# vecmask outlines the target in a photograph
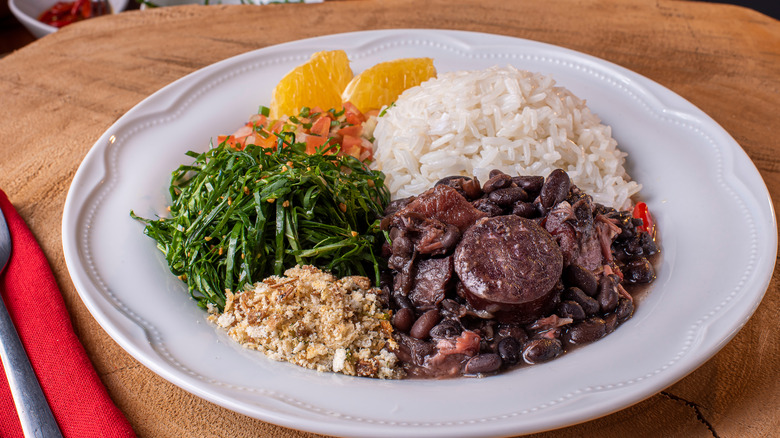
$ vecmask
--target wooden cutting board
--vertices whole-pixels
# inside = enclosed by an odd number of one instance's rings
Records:
[[[282,42],[339,32],[387,28],[439,28],[478,31],[519,37],[555,44],[609,60],[655,80],[691,101],[723,126],[753,159],[776,204],[780,196],[780,143],[778,139],[780,90],[780,21],[737,6],[663,0],[574,0],[566,1],[368,0],[364,1],[331,1],[321,4],[279,4],[264,6],[191,6],[129,12],[76,24],[0,59],[0,183],[39,240],[54,269],[77,332],[115,402],[127,416],[140,437],[220,436],[229,437],[295,437],[312,435],[271,425],[218,407],[184,391],[162,379],[129,356],[100,327],[81,302],[71,282],[63,258],[60,230],[64,200],[77,167],[98,137],[125,112],[151,94],[188,73],[237,54]],[[780,426],[780,385],[776,370],[780,367],[780,326],[777,321],[780,298],[780,274],[775,273],[764,300],[751,320],[721,352],[689,376],[653,397],[606,417],[537,437],[707,437],[776,436]]]

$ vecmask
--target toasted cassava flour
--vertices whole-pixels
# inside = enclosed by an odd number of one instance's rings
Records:
[[[403,377],[403,372],[393,352],[397,345],[392,335],[393,330],[389,320],[390,314],[380,300],[381,291],[373,286],[367,277],[352,276],[339,279],[312,266],[297,266],[286,271],[284,277],[272,276],[241,292],[227,294],[227,302],[221,314],[213,310],[209,319],[228,331],[229,336],[245,347],[261,351],[274,360],[287,361],[306,368],[359,376],[391,379]]]

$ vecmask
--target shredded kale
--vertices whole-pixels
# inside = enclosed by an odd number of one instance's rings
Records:
[[[351,156],[336,154],[338,148],[323,147],[313,154],[305,154],[305,144],[295,142],[293,133],[281,133],[275,150],[249,144],[241,151],[222,144],[203,153],[187,152],[195,161],[173,171],[170,188],[170,216],[146,220],[130,212],[131,216],[145,224],[144,233],[155,240],[165,256],[171,272],[185,282],[192,297],[205,309],[210,303],[223,310],[225,302],[225,290],[235,291],[271,275],[282,275],[285,270],[297,264],[310,264],[328,270],[336,276],[363,275],[373,279],[378,284],[382,261],[377,252],[385,238],[378,221],[390,197],[381,172],[370,170],[366,164]]]

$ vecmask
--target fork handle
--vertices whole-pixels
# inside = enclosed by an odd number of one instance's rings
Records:
[[[48,404],[13,323],[2,298],[0,298],[0,356],[14,400],[23,431],[25,437],[62,437],[60,430]]]

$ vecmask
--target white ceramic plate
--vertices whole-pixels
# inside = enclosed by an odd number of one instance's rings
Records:
[[[574,424],[616,411],[644,399],[684,377],[722,348],[749,319],[767,288],[775,262],[777,243],[775,218],[768,192],[756,169],[739,145],[709,117],[673,92],[637,74],[602,60],[558,47],[509,37],[452,31],[392,30],[334,35],[284,44],[247,53],[202,69],[162,89],[128,112],[98,140],[79,168],[67,198],[63,219],[63,242],[66,261],[77,290],[97,321],[122,347],[151,370],[184,389],[231,410],[288,427],[327,434],[351,436],[486,436],[530,433]],[[663,254],[657,281],[632,318],[607,338],[548,363],[487,378],[432,381],[382,381],[320,373],[268,360],[260,354],[237,347],[211,325],[188,295],[184,286],[170,274],[153,240],[143,235],[141,224],[129,218],[130,209],[147,218],[165,211],[170,171],[190,160],[183,154],[189,149],[206,150],[209,138],[234,131],[262,104],[268,104],[272,87],[288,71],[306,60],[316,50],[345,48],[356,72],[381,61],[412,56],[431,56],[440,72],[511,64],[522,69],[544,72],[588,101],[591,108],[610,126],[622,149],[629,153],[628,170],[644,187],[642,194],[659,222]]]

